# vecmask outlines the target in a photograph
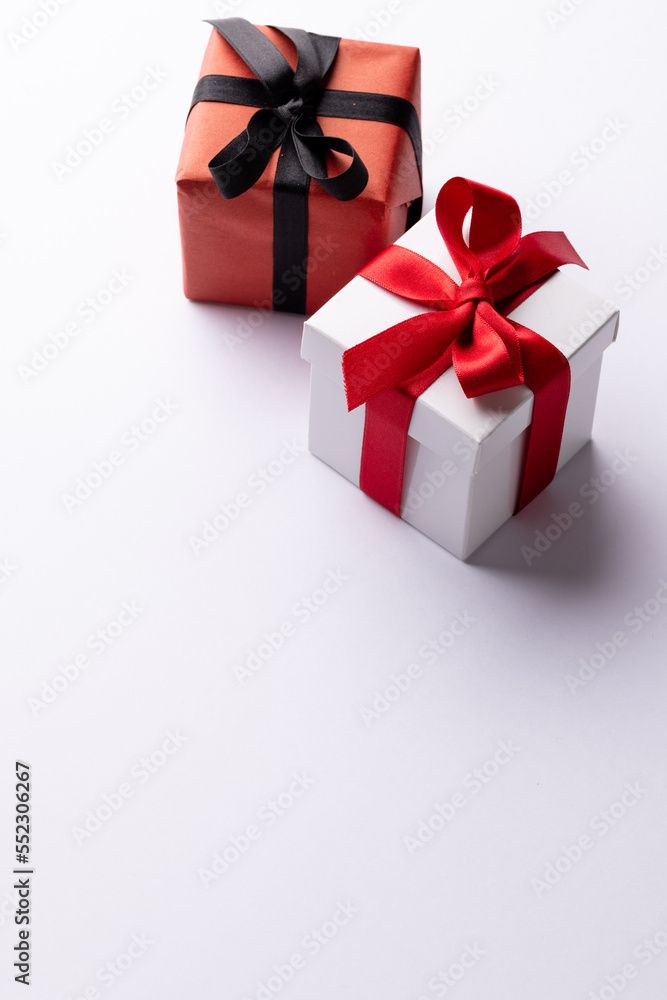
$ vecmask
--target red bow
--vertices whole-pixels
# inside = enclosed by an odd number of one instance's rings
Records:
[[[348,410],[367,403],[360,473],[360,489],[399,516],[408,429],[416,398],[452,364],[468,398],[524,383],[534,392],[534,409],[516,514],[549,484],[555,475],[570,387],[570,363],[557,348],[536,333],[505,317],[567,262],[586,266],[562,232],[537,232],[521,237],[521,217],[517,202],[506,193],[458,176],[448,181],[439,192],[435,211],[438,228],[462,280],[458,286],[440,267],[413,251],[393,244],[383,251],[359,274],[394,293],[432,309],[389,328],[344,352],[343,369]],[[463,222],[472,207],[468,245],[463,238]]]

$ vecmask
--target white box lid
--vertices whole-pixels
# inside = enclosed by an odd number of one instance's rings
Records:
[[[473,451],[475,458],[470,467],[472,474],[488,462],[529,426],[532,418],[533,393],[523,385],[468,399],[459,384],[454,369],[450,368],[417,398],[409,430],[409,435],[438,454],[448,454],[454,440],[461,439]],[[304,323],[302,357],[343,387],[342,356],[344,351],[395,324],[426,311],[425,307],[398,296],[357,275]],[[569,360],[573,381],[589,366],[615,338],[618,324],[618,311],[609,312],[608,304],[560,270],[510,314],[511,318],[556,344]],[[440,235],[433,210],[398,240],[397,244],[413,250],[435,262],[460,284],[460,277]],[[597,325],[590,321],[590,314],[601,319]]]

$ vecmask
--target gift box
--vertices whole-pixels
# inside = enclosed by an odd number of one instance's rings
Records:
[[[421,146],[419,116],[420,60],[418,48],[334,38],[295,29],[253,26],[239,17],[208,22],[213,25],[188,119],[176,177],[183,259],[184,289],[186,297],[298,312],[314,312],[386,246],[392,243],[421,216]]]
[[[369,265],[304,324],[302,355],[311,365],[309,445],[311,451],[374,498],[462,560],[549,484],[555,472],[590,439],[603,351],[616,337],[618,312],[557,267],[567,262],[585,266],[562,233],[533,233],[521,238],[519,205],[508,195],[457,177],[443,187],[434,210]],[[464,220],[471,207],[470,234],[464,239]]]

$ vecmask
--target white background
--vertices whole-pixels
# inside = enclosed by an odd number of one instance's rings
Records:
[[[38,3],[15,0],[2,11],[2,282],[0,611],[3,630],[0,820],[0,978],[5,996],[26,995],[13,981],[13,761],[28,760],[33,776],[32,998],[240,1000],[284,995],[287,1000],[415,1000],[445,995],[464,1000],[660,999],[667,983],[665,876],[665,643],[666,591],[664,422],[665,198],[664,7],[646,0],[566,3],[546,2],[402,0],[386,18],[387,3],[69,1],[26,40]],[[526,511],[503,527],[465,565],[378,506],[306,452],[308,371],[299,354],[302,319],[287,314],[261,318],[245,340],[247,309],[187,302],[182,294],[174,177],[186,113],[209,31],[201,18],[227,15],[422,47],[426,210],[447,178],[458,173],[510,191],[529,212],[526,229],[564,229],[590,267],[576,276],[622,309],[620,334],[604,361],[593,440]],[[585,513],[542,554],[529,560],[522,550],[576,499]],[[242,491],[251,505],[197,555],[190,540]],[[98,146],[65,174],[54,166],[104,117],[114,125]],[[294,631],[248,680],[234,672],[285,621]],[[114,451],[123,461],[86,499],[68,508],[66,497]],[[251,824],[260,832],[227,870],[205,883],[207,870]],[[105,290],[115,269],[132,278],[90,322],[78,307]],[[100,654],[88,638],[116,619],[126,601],[138,615]],[[117,104],[152,68],[165,76],[128,115]],[[38,373],[28,365],[72,321],[80,328]],[[301,610],[332,570],[341,584],[307,621]],[[392,680],[413,662],[422,670],[396,701]],[[464,802],[447,821],[434,812],[459,792]],[[601,474],[609,485],[595,503],[581,496]],[[263,987],[297,953],[304,967]],[[277,474],[261,493],[253,476],[270,464]],[[470,623],[449,646],[448,627],[457,614]],[[596,143],[609,117],[619,123],[613,142]],[[629,457],[622,475],[609,474],[618,448]],[[288,790],[296,773],[310,786],[296,800]],[[171,401],[169,417],[150,423],[159,400]],[[330,936],[316,954],[311,932],[323,926]],[[264,804],[284,793],[273,823]],[[298,457],[287,465],[283,442],[296,443]],[[419,649],[440,641],[434,665]],[[501,740],[515,750],[490,764]],[[565,169],[572,181],[559,192],[554,182]],[[77,674],[70,664],[83,653],[89,664]]]

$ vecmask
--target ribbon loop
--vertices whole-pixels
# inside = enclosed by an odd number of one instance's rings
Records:
[[[534,395],[533,416],[515,514],[548,485],[556,471],[569,393],[570,373],[568,360],[555,346],[536,333],[504,317],[533,292],[565,262],[586,267],[563,233],[535,233],[521,238],[521,219],[518,205],[511,195],[457,176],[446,183],[437,197],[435,214],[438,228],[463,281],[458,286],[433,263],[402,247],[390,246],[359,274],[394,293],[439,311],[419,314],[343,352],[343,373],[349,410],[366,402],[366,427],[362,452],[360,484],[363,490],[396,514],[400,514],[405,443],[415,399],[452,364],[468,398],[526,383]],[[464,240],[464,221],[471,210],[469,241]],[[382,354],[393,360],[378,374]]]
[[[278,148],[284,140],[287,131],[287,127],[275,110],[267,108],[258,110],[251,118],[246,129],[227,144],[209,163],[209,169],[219,191],[225,199],[235,198],[253,186],[264,171],[274,150]]]
[[[472,277],[487,278],[493,266],[510,255],[516,248],[521,236],[521,218],[518,204],[511,196],[482,184],[458,177],[447,182],[440,191],[436,204],[436,216],[438,227],[462,279]],[[463,233],[465,217],[471,210],[469,241],[465,242]]]

